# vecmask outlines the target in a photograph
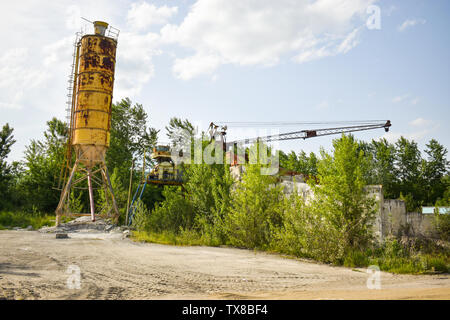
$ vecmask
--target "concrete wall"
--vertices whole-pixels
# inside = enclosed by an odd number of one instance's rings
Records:
[[[300,182],[297,182],[297,179],[292,179],[292,177],[286,177],[288,178],[283,177],[282,181],[279,184],[283,186],[283,190],[285,195],[287,196],[291,195],[296,189],[298,194],[304,196],[302,197],[308,201],[314,197],[314,195],[309,185],[302,180],[302,178]]]
[[[384,199],[383,193],[383,189],[381,185],[372,185],[365,188],[368,194],[376,199],[377,210],[373,227],[373,232],[376,239],[381,242],[388,236],[392,235],[397,236],[407,235],[411,236],[438,237],[433,223],[434,216],[420,213],[407,213],[406,210],[405,202],[401,200],[391,199]],[[282,177],[280,184],[284,186],[284,192],[287,196],[293,193],[296,188],[298,194],[302,195],[307,202],[312,199],[314,195],[309,185],[303,182],[297,182],[298,178],[294,179],[291,177]]]
[[[427,214],[417,213],[407,213],[406,216],[407,225],[409,228],[408,235],[428,237],[431,238],[438,238],[438,234],[434,224],[434,220],[435,218],[433,214]]]
[[[406,209],[405,202],[401,200],[385,199],[383,203],[383,213],[382,217],[383,225],[383,236],[392,235],[401,236],[407,228]]]

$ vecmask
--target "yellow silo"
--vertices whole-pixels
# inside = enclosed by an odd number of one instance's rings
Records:
[[[67,163],[71,162],[71,151],[73,146],[76,155],[76,159],[60,197],[60,201],[56,210],[56,224],[59,225],[61,214],[72,214],[70,207],[70,192],[74,185],[87,180],[90,200],[90,214],[77,214],[80,215],[90,215],[95,222],[95,211],[93,185],[97,184],[104,192],[106,202],[100,210],[102,215],[109,217],[110,212],[114,211],[114,218],[117,219],[119,214],[105,161],[105,155],[110,143],[110,137],[112,101],[117,42],[115,38],[105,35],[107,28],[114,36],[118,37],[118,30],[109,26],[106,22],[94,21],[94,34],[83,35],[76,44],[73,80],[73,90],[71,108],[69,145]],[[76,172],[82,173],[82,177],[74,178]],[[114,29],[116,33],[110,30]]]
[[[75,147],[76,153],[79,159],[87,166],[92,167],[97,163],[103,161],[106,150],[109,146],[110,140],[111,109],[117,41],[104,35],[105,30],[109,24],[98,21],[94,23],[96,33],[92,35],[86,35],[81,38],[81,43],[79,59],[79,71],[77,75],[76,106],[74,114],[74,119],[73,138],[72,143]]]

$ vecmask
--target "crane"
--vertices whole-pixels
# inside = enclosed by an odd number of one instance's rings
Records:
[[[244,126],[250,124],[249,122],[224,122],[225,125],[219,125],[212,122],[209,127],[209,132],[212,139],[218,136],[222,139],[226,150],[231,146],[240,144],[243,145],[253,143],[257,141],[264,142],[268,142],[299,139],[304,140],[310,138],[337,134],[346,133],[384,128],[385,132],[388,132],[392,124],[390,120],[361,121],[354,125],[349,125],[337,127],[301,130],[290,132],[264,136],[244,139],[237,140],[229,142],[225,142],[225,138],[229,124],[240,124]],[[253,123],[256,125],[261,124],[265,125],[278,124],[275,122],[269,122],[267,123]],[[291,125],[296,123],[283,122],[278,125],[287,124]],[[319,123],[310,123],[313,124],[321,124]]]

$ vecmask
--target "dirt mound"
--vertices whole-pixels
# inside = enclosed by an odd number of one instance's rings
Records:
[[[84,216],[63,224],[57,227],[56,226],[48,227],[43,227],[37,231],[44,233],[110,233],[112,232],[117,233],[121,233],[129,228],[115,225],[108,219],[103,219],[99,218],[94,222],[91,221],[91,217],[87,216]]]

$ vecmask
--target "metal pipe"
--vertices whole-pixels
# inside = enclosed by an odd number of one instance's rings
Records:
[[[143,164],[142,169],[142,174],[141,181],[144,181],[145,177],[145,163],[146,153],[146,149],[144,148]]]
[[[91,216],[92,222],[95,222],[94,202],[92,185],[91,178],[91,171],[92,170],[88,169],[88,174],[87,176],[88,180],[89,194],[90,202]]]
[[[134,167],[134,161],[133,159],[130,173],[130,178],[129,185],[128,196],[127,203],[126,214],[126,218],[125,225],[128,225],[128,217],[129,213],[130,199],[132,188],[132,179]]]

